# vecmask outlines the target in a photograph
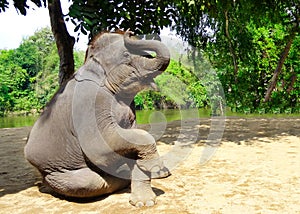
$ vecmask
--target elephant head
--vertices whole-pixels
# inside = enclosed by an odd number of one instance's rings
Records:
[[[165,70],[169,64],[170,56],[169,52],[166,46],[157,40],[139,40],[134,37],[132,32],[128,31],[124,33],[103,33],[95,37],[90,44],[86,56],[86,64],[91,63],[100,65],[103,70],[98,70],[102,76],[101,81],[112,93],[121,98],[132,99],[140,91],[150,86],[155,87],[154,78]],[[155,56],[151,56],[147,51],[154,52]]]

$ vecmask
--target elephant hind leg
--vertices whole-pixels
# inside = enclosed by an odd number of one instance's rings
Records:
[[[102,195],[114,192],[122,189],[126,187],[130,184],[130,181],[108,175],[103,176],[103,177],[88,168],[83,168],[83,169],[61,172],[53,172],[45,176],[45,181],[54,191],[58,193],[66,196],[84,198],[89,197],[93,197]]]

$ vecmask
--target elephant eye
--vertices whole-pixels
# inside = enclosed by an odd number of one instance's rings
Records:
[[[126,51],[126,52],[123,53],[123,55],[125,58],[129,58],[130,57],[130,53]]]

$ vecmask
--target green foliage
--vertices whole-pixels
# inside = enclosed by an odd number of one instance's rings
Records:
[[[42,28],[29,37],[24,39],[18,48],[13,50],[0,50],[0,115],[4,115],[10,112],[22,113],[37,112],[41,110],[51,98],[57,89],[58,87],[58,81],[59,59],[53,35],[49,28]],[[75,61],[77,68],[83,64],[84,56],[84,51],[76,51],[74,55]]]
[[[270,81],[277,66],[282,52],[286,45],[290,33],[286,25],[279,24],[275,24],[267,20],[264,21],[265,26],[260,26],[250,20],[245,26],[243,34],[240,33],[233,20],[232,21],[231,36],[236,39],[232,41],[237,54],[237,60],[239,67],[236,74],[232,63],[232,56],[229,54],[225,54],[229,49],[226,42],[222,44],[219,42],[211,42],[205,50],[209,57],[211,62],[217,70],[226,94],[227,104],[234,111],[248,113],[252,112],[263,113],[290,113],[299,111],[299,76],[300,72],[299,65],[299,35],[296,35],[289,54],[284,64],[275,89],[272,94],[270,102],[264,102],[264,97]],[[222,31],[216,37],[222,37]]]
[[[126,29],[130,28],[138,34],[157,33],[164,27],[170,27],[185,40],[194,47],[202,49],[216,71],[222,85],[220,85],[210,68],[202,68],[197,62],[198,58],[194,56],[196,69],[192,72],[173,67],[156,80],[164,95],[152,91],[141,93],[134,99],[138,108],[152,108],[164,106],[183,107],[194,106],[201,107],[209,105],[214,109],[221,108],[224,104],[220,92],[223,86],[226,97],[227,104],[232,110],[246,113],[253,112],[263,113],[268,112],[299,112],[300,71],[299,58],[300,8],[299,1],[291,0],[247,0],[225,1],[205,0],[141,1],[135,0],[131,1],[111,0],[97,1],[73,0],[69,12],[65,17],[76,25],[75,32],[89,34],[91,39],[97,32],[104,30]],[[51,50],[46,51],[54,57],[50,60],[42,54],[41,49],[31,46],[31,41],[25,41],[22,45],[12,52],[3,52],[0,61],[0,86],[1,104],[0,111],[27,108],[26,105],[16,104],[11,94],[20,98],[25,97],[33,89],[40,92],[34,94],[42,107],[55,88],[57,66],[55,62],[56,58]],[[291,36],[295,34],[289,54],[284,62],[271,97],[271,101],[264,103],[264,97],[272,79],[273,73],[280,61],[281,55]],[[26,0],[14,0],[14,5],[24,16],[29,7]],[[8,0],[0,1],[0,13],[8,7]],[[46,5],[44,0],[31,0],[38,6]],[[19,80],[12,78],[8,80],[3,80],[13,74],[18,75]],[[22,92],[12,92],[12,90],[22,90]],[[179,96],[178,92],[187,91]],[[11,63],[15,56],[15,63]],[[171,86],[171,90],[165,86]]]
[[[150,110],[160,108],[158,109],[175,108],[185,108],[196,107],[200,108],[208,106],[209,101],[206,95],[206,91],[205,87],[201,84],[197,76],[189,69],[181,65],[177,61],[171,60],[170,64],[166,71],[157,77],[156,77],[155,81],[159,89],[159,92],[153,91],[143,91],[136,95],[134,100],[137,109],[145,109]]]
[[[164,27],[171,25],[176,13],[174,7],[170,7],[173,5],[172,1],[156,1],[152,0],[146,1],[130,0],[132,1],[114,0],[104,0],[100,1],[96,0],[89,1],[83,0],[73,0],[73,2],[69,9],[70,10],[68,16],[67,21],[69,20],[76,25],[75,32],[86,34],[89,34],[91,38],[99,32],[106,30],[127,29],[129,28],[133,30],[138,34],[157,33]]]
[[[26,15],[28,9],[30,8],[27,3],[27,0],[13,0],[14,6],[22,15]],[[1,0],[0,3],[0,12],[5,12],[9,5],[9,1],[7,0]],[[42,6],[46,7],[46,0],[30,0],[38,7],[42,7]]]
[[[298,44],[300,28],[299,27],[300,8],[299,1],[291,0],[284,1],[282,0],[271,1],[257,0],[249,1],[245,0],[235,1],[213,1],[209,0],[197,1],[186,0],[184,1],[176,1],[178,15],[173,28],[183,38],[193,46],[202,48],[218,74],[223,86],[226,97],[227,104],[232,110],[246,113],[255,112],[295,112],[299,111],[299,96],[297,97],[299,90],[299,61],[299,49]],[[277,66],[280,62],[279,60],[288,41],[294,33],[296,35],[294,40],[288,57],[285,61],[276,84],[276,88],[272,91],[271,101],[264,103],[264,98],[274,72]]]

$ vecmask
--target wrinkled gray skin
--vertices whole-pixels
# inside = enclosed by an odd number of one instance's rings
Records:
[[[126,187],[131,183],[131,191],[130,204],[137,206],[151,206],[155,204],[155,194],[150,185],[151,177],[167,177],[170,173],[159,158],[154,138],[148,132],[135,128],[135,116],[130,104],[137,92],[154,85],[153,79],[167,68],[170,59],[169,52],[165,46],[158,41],[150,40],[137,40],[131,37],[132,32],[127,31],[124,35],[115,33],[105,33],[92,42],[87,51],[85,63],[68,83],[59,89],[31,130],[25,149],[25,158],[40,171],[46,184],[50,186],[53,190],[63,195],[74,197],[92,197],[110,193]],[[156,53],[155,57],[146,56],[146,51],[151,51]]]

